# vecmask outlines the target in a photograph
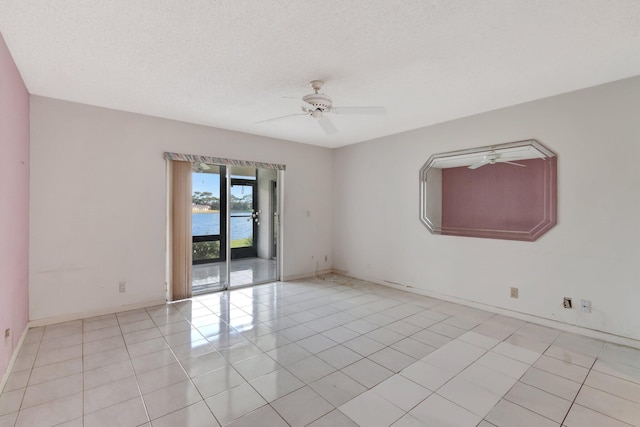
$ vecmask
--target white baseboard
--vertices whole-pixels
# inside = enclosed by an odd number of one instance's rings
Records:
[[[83,312],[74,313],[51,317],[33,320],[29,322],[28,327],[29,328],[44,326],[92,317],[116,313],[138,309],[156,305],[163,305],[168,302],[162,297],[161,299],[153,299],[147,300],[133,304],[124,305]]]
[[[3,391],[7,381],[10,374],[20,351],[29,329],[28,324],[24,329],[21,336],[19,341],[14,350],[11,358],[8,363],[6,371],[4,372],[0,381],[0,393]]]
[[[512,310],[490,305],[467,300],[460,298],[425,290],[387,281],[380,281],[370,278],[361,278],[348,275],[346,271],[338,270],[334,270],[335,274],[340,274],[358,280],[366,281],[375,284],[417,294],[482,310],[514,318],[536,324],[601,340],[617,344],[640,349],[640,340],[635,339],[577,325],[562,322]]]
[[[437,299],[487,311],[540,325],[597,339],[635,348],[640,349],[640,341],[635,339],[614,334],[577,325],[562,322],[512,310],[467,300],[464,299],[432,292],[417,288],[409,287],[389,282],[381,282],[368,279],[362,279],[376,284],[422,295]]]
[[[314,277],[314,273],[312,272],[307,272],[309,273],[305,273],[294,275],[284,276],[282,280],[283,281],[292,281],[296,280],[312,278]],[[321,275],[333,273],[335,271],[332,269],[323,269],[325,270],[320,270],[316,272],[315,271],[315,276],[321,276]]]

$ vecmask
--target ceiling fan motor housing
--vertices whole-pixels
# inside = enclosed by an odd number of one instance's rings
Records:
[[[326,95],[322,94],[315,93],[307,95],[302,98],[305,102],[312,105],[315,109],[319,109],[323,112],[330,110],[332,106],[331,98]]]
[[[501,155],[497,153],[491,153],[489,154],[484,156],[486,161],[490,164],[495,164],[501,157]]]

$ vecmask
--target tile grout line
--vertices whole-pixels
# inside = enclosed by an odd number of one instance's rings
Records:
[[[33,373],[35,367],[35,363],[41,347],[45,332],[46,332],[46,325],[42,331],[42,336],[41,334],[39,341],[38,339],[37,347],[35,351],[35,355],[31,364],[29,375],[23,396],[22,396],[19,407],[18,406],[17,414],[16,418],[14,422],[14,426],[18,425],[18,421],[23,408],[22,407],[27,390],[29,386],[29,382]]]
[[[411,409],[407,410],[400,408],[392,402],[387,399],[383,396],[379,395],[383,399],[405,413],[399,419],[403,418],[406,415],[412,410],[426,400],[431,396],[435,394],[444,399],[455,405],[460,407],[465,410],[477,416],[480,415],[474,413],[468,409],[463,407],[452,401],[446,397],[439,394],[436,392],[450,382],[462,372],[475,363],[479,359],[486,354],[492,349],[500,343],[494,344],[490,349],[486,349],[460,339],[460,336],[464,335],[464,333],[459,336],[455,338],[441,346],[437,348],[432,352],[428,353],[430,354],[447,346],[455,341],[458,341],[478,348],[484,350],[484,352],[474,360],[460,370],[453,376],[443,384],[436,388],[436,390],[431,390],[417,383],[411,379],[402,375],[400,372],[394,374],[388,378],[382,381],[381,383],[395,376],[400,376],[410,381],[415,384],[424,388],[430,391],[430,394],[419,402],[414,405]],[[421,359],[417,359],[415,363],[421,361],[424,363],[429,364],[428,362],[424,362],[421,357]],[[378,385],[370,388],[366,391],[372,391],[377,394],[373,389]],[[454,316],[450,316],[442,320],[443,321]],[[473,328],[466,331],[465,333],[472,331]],[[484,418],[484,416],[480,416],[481,422]],[[358,397],[357,396],[350,400],[352,400]],[[424,330],[428,329],[428,327],[423,329]],[[397,420],[393,421],[397,423]]]
[[[479,416],[468,409],[461,406],[455,402],[452,401],[446,397],[439,394],[436,392],[450,382],[459,375],[465,370],[475,363],[482,357],[499,344],[495,344],[490,349],[486,349],[474,345],[474,346],[486,350],[481,355],[469,364],[463,368],[457,373],[443,384],[441,385],[428,396],[420,402],[414,406],[411,410],[412,410],[427,399],[432,395],[435,394],[457,406],[458,406],[471,413],[475,415]],[[458,337],[438,348],[436,351],[444,347],[454,341],[460,339]],[[473,344],[465,342],[463,339],[459,341],[469,345]],[[483,416],[480,416],[481,420],[480,419],[480,423],[488,413]],[[411,411],[406,411],[407,415]],[[407,378],[408,379],[413,382],[411,379]],[[486,367],[490,370],[491,368]],[[427,361],[423,363],[428,363]],[[466,331],[468,332],[472,330]]]
[[[185,372],[189,380],[201,396],[202,400],[205,404],[216,420],[221,426],[223,425],[215,414],[211,410],[206,403],[206,399],[202,395],[202,394],[193,381],[191,377],[186,371],[183,366],[181,361],[175,354],[171,346],[167,342],[170,350],[180,365],[181,369]],[[243,416],[256,411],[266,406],[269,406],[282,418],[280,414],[278,413],[276,409],[271,406],[271,402],[266,402],[265,398],[265,404],[248,413],[243,415]],[[209,309],[213,315],[215,315],[232,329],[238,332],[239,334],[244,336],[242,332],[238,331],[224,319]],[[251,385],[241,373],[236,370],[241,377],[245,380],[245,383],[251,387],[254,391],[264,399],[260,393]],[[235,370],[231,361],[227,359],[221,354],[219,355],[230,365],[228,366]],[[220,349],[215,346],[205,337],[205,340],[214,348],[216,353],[219,353]],[[185,317],[185,320],[193,327],[198,331],[198,327],[194,326],[192,322]],[[220,394],[235,388],[239,387],[241,385],[237,385],[215,395]],[[228,293],[228,290],[222,290],[222,292]],[[241,311],[246,312],[242,308],[238,307]],[[262,353],[266,355],[266,353],[260,349]],[[179,309],[178,310],[182,315],[183,313]],[[228,347],[229,348],[233,346],[233,344]],[[233,304],[230,302],[229,300],[229,304]],[[179,409],[173,412],[177,412]],[[212,395],[208,398],[213,397]],[[242,360],[247,360],[246,358]],[[232,423],[235,419],[231,421]],[[164,339],[164,334],[163,337]],[[166,343],[166,338],[165,341]],[[213,371],[208,371],[211,372]]]
[[[587,379],[588,378],[604,347],[604,342],[594,359],[585,377],[580,386],[565,415],[560,425],[563,426],[570,412],[574,405],[576,400],[585,384]],[[607,416],[604,413],[603,415]],[[595,411],[599,413],[599,411]]]
[[[183,372],[186,376],[188,381],[194,388],[200,397],[202,402],[207,406],[207,408],[214,418],[219,425],[222,425],[216,416],[211,410],[206,402],[206,399],[202,395],[202,394],[193,381],[191,377],[184,367],[181,361],[175,353],[173,348],[166,339],[166,335],[161,333],[163,339],[167,345],[169,350],[173,356]],[[192,327],[198,329],[193,324],[191,320],[187,319],[185,315],[176,306],[176,309],[190,325],[190,329]],[[196,404],[197,402],[192,404],[163,415],[159,419],[168,415],[179,411],[188,407]],[[216,353],[218,351],[203,335],[203,338],[215,349]],[[147,310],[147,313],[157,327],[158,327],[157,323],[155,322]],[[151,423],[151,419],[148,413],[149,422]],[[146,401],[145,404],[145,410],[147,410],[146,407]],[[137,373],[136,378],[137,380]],[[144,396],[143,399],[144,402]]]
[[[124,333],[122,329],[122,325],[116,313],[114,313],[120,332],[129,360],[128,360],[131,365],[139,395],[140,399],[141,399],[147,420],[148,423],[151,424],[151,420],[150,415],[148,411],[147,405],[145,400],[138,380],[138,376],[133,366],[132,359],[128,346],[124,337]],[[146,314],[151,317],[148,312],[146,308],[144,308]],[[84,421],[84,415],[83,418]]]
[[[225,360],[229,365],[232,369],[236,370],[241,377],[245,380],[245,384],[246,384],[252,388],[260,397],[264,399],[266,403],[258,408],[255,409],[246,414],[245,414],[238,418],[237,419],[241,418],[243,416],[247,415],[256,411],[266,406],[268,406],[272,408],[276,414],[288,424],[290,425],[271,404],[271,402],[267,402],[264,398],[259,392],[259,391],[254,388],[252,384],[248,381],[246,379],[242,374],[234,368],[232,362],[220,354]],[[215,414],[211,410],[206,403],[206,398],[205,400],[201,393],[198,389],[193,382],[193,380],[183,367],[182,364],[175,354],[171,348],[171,346],[169,346],[172,352],[178,361],[178,362],[185,373],[203,399],[202,401],[203,401],[218,423],[218,424],[223,425]],[[245,336],[241,333],[243,332],[238,331],[224,319],[217,314],[210,310],[212,314],[216,316],[231,328],[237,331],[239,334]],[[213,345],[213,344],[209,342],[209,341],[205,336],[205,338],[209,344],[213,346],[216,352],[219,353],[219,349],[214,346]],[[237,385],[225,391],[215,394],[217,395],[240,386],[241,385]],[[192,324],[192,322],[185,318],[190,324],[193,327],[197,330],[198,328]],[[229,291],[227,290],[220,291],[225,293],[225,296]],[[262,351],[262,349],[259,350],[261,350],[263,354],[267,355],[267,357],[269,357],[266,352]],[[229,424],[235,421],[236,419],[235,419],[226,424]],[[242,308],[238,307],[240,310],[246,313]],[[230,302],[229,300],[229,304],[233,304]],[[293,391],[287,394],[287,395],[293,392]],[[244,359],[242,360],[246,360],[248,359]],[[232,347],[233,345],[229,346]],[[284,368],[284,366],[281,367]],[[214,396],[209,396],[212,397]]]
[[[501,396],[500,400],[506,400],[511,403],[544,417],[545,418],[550,419],[528,408],[526,408],[510,400],[505,397],[521,380],[526,374],[533,366],[545,353],[553,344],[560,335],[557,336],[552,342],[548,344],[544,351],[539,355],[533,363],[529,364],[529,368],[518,378],[516,380],[514,384]],[[506,340],[514,335],[518,331],[524,327],[528,322],[525,322],[518,328],[501,342],[506,342]],[[491,412],[500,401],[482,418],[485,420],[486,416]],[[491,424],[487,419],[486,421]],[[559,424],[562,425],[562,423]]]
[[[588,372],[581,384],[573,399],[570,403],[571,403],[562,421],[559,425],[563,426],[566,419],[575,401],[587,378],[593,367],[598,359],[600,353],[604,345],[603,341],[603,345],[596,356]],[[556,360],[563,361],[555,357],[546,355],[546,351],[548,351],[550,347],[554,345],[559,338],[560,338],[562,334],[559,334],[547,347],[544,352],[540,355],[536,361],[541,357],[544,356],[552,358]],[[557,421],[551,419],[546,416],[539,413],[531,409],[525,407],[519,404],[508,399],[505,399],[511,403],[536,414],[552,421],[557,423]],[[562,397],[556,395],[545,390],[539,388],[535,386],[529,385],[529,386],[537,389],[557,397],[562,399]],[[541,369],[543,371],[553,375],[557,375],[558,374]],[[518,381],[519,382],[526,373],[526,372],[516,381],[516,385]],[[535,361],[533,365],[532,363],[529,368],[534,367]],[[588,369],[581,365],[575,365],[580,366],[586,369]],[[506,396],[511,389],[502,397]],[[561,377],[570,381],[571,380],[567,378]],[[540,369],[539,367],[535,369]],[[595,411],[599,413],[601,412]],[[566,362],[569,363],[571,362]]]

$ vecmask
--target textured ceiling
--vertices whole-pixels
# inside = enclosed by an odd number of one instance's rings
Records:
[[[341,146],[640,74],[640,0],[361,0],[292,1],[288,0],[94,0],[0,0],[0,28],[29,90],[33,94],[328,147]],[[307,82],[315,78],[326,82],[322,92],[332,97],[335,106],[387,106],[387,116],[331,116],[339,132],[327,136],[311,117],[300,116],[256,125],[256,121],[300,112],[300,103],[282,96],[300,97],[311,92]]]

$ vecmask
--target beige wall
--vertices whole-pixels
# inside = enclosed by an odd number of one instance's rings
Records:
[[[330,171],[334,155],[330,149],[272,139],[40,97],[31,96],[31,189],[30,314],[32,320],[119,308],[129,304],[139,304],[165,301],[166,167],[162,152],[169,151],[286,164],[284,226],[286,230],[284,244],[284,276],[311,274],[313,258],[330,254],[332,224],[330,203],[332,184]],[[127,281],[127,293],[118,293],[119,281]]]
[[[554,320],[640,340],[640,311],[637,306],[640,296],[638,261],[640,257],[640,119],[640,77],[629,79],[445,123],[342,148],[336,151],[334,169],[334,223],[333,242],[335,266],[355,276],[383,283],[394,282],[413,287],[414,291],[534,316],[543,319]],[[531,138],[537,139],[558,153],[558,224],[535,243],[433,235],[419,222],[418,171],[431,154]],[[581,299],[592,300],[593,313],[588,314],[561,308],[564,296],[573,298],[576,304]],[[510,286],[520,287],[519,300],[508,297]],[[380,165],[388,166],[382,174]]]

